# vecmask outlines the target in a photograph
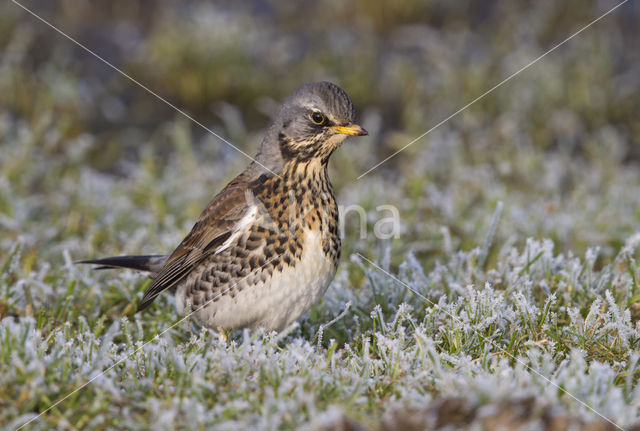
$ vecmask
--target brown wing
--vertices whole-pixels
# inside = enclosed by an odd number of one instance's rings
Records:
[[[250,196],[245,183],[236,183],[232,182],[215,197],[207,206],[190,232],[170,256],[145,293],[137,308],[138,312],[149,306],[161,292],[174,286],[180,281],[199,263],[206,257],[210,255],[231,236],[236,225],[249,210],[251,203]]]

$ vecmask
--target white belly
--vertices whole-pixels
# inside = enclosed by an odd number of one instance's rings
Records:
[[[226,295],[194,313],[193,316],[200,325],[217,329],[229,329],[247,327],[255,328],[262,327],[271,330],[282,330],[297,319],[324,295],[334,276],[337,268],[333,261],[324,256],[321,238],[318,233],[308,230],[305,234],[303,252],[299,261],[292,267],[285,265],[282,272],[274,271],[271,277],[264,282],[259,282],[253,285],[245,284],[247,278],[234,281],[243,288],[233,297]],[[185,314],[185,284],[178,288],[176,295],[176,302],[180,313]]]

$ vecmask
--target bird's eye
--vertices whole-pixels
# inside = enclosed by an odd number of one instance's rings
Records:
[[[324,124],[326,120],[325,116],[322,113],[318,112],[313,112],[310,116],[311,119],[315,124],[320,125]]]

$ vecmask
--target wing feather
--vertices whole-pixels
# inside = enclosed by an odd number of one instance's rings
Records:
[[[232,182],[209,203],[190,232],[170,256],[147,290],[138,306],[138,311],[142,310],[149,306],[161,292],[174,286],[190,273],[197,264],[207,257],[216,252],[233,234],[238,225],[252,208],[255,204],[251,192],[246,188],[246,184]]]

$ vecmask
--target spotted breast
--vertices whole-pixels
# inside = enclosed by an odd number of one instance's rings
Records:
[[[236,229],[216,251],[191,272],[186,283],[179,286],[176,295],[179,313],[196,312],[192,315],[199,324],[220,329],[243,327],[262,327],[279,330],[290,324],[323,296],[335,274],[340,253],[340,239],[338,233],[338,210],[331,186],[328,180],[326,164],[311,162],[292,164],[280,177],[260,178],[251,184],[245,192],[247,208]]]

